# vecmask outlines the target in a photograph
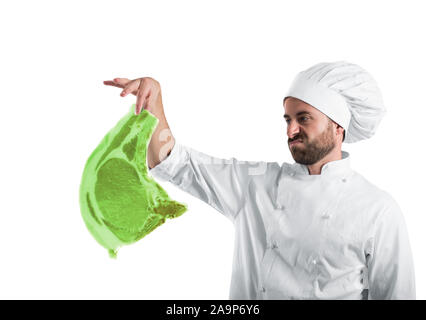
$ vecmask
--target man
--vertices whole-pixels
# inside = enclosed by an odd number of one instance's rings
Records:
[[[284,106],[289,148],[296,163],[256,162],[218,159],[178,143],[171,134],[164,114],[159,83],[149,77],[134,80],[118,79],[104,83],[123,88],[123,96],[129,93],[137,95],[136,114],[144,107],[160,119],[159,125],[150,142],[148,160],[151,174],[159,180],[168,181],[212,206],[233,222],[236,234],[230,299],[415,299],[414,269],[409,241],[403,215],[397,203],[388,193],[376,187],[351,168],[349,153],[341,150],[342,142],[352,143],[372,136],[385,112],[379,88],[373,78],[359,66],[344,61],[320,63],[298,74],[284,99]]]

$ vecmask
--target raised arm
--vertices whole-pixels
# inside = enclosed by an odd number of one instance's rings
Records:
[[[147,155],[150,172],[154,177],[171,182],[184,191],[207,203],[233,221],[245,202],[246,191],[248,187],[251,176],[266,174],[267,164],[263,162],[240,161],[234,158],[228,159],[217,158],[192,149],[176,142],[171,132],[165,116],[162,101],[160,84],[152,78],[141,78],[133,80],[122,78],[117,78],[112,81],[105,81],[104,84],[123,88],[121,97],[131,93],[137,96],[136,113],[139,114],[143,108],[149,111],[159,119],[159,123],[151,138]]]

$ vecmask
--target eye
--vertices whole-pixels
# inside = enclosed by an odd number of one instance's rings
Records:
[[[303,122],[308,120],[308,117],[304,116],[299,118],[299,122]]]

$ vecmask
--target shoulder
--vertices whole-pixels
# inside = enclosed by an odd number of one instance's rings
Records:
[[[375,208],[379,211],[399,210],[399,206],[394,198],[389,192],[385,190],[373,183],[362,175],[353,170],[351,187],[349,191],[349,197],[352,197],[358,201],[371,208]]]
[[[258,162],[251,162],[248,167],[247,174],[249,181],[250,187],[258,187],[264,189],[270,190],[274,189],[278,185],[281,178],[284,173],[283,167],[280,163],[271,161],[262,161]]]
[[[247,167],[247,173],[249,177],[253,180],[272,181],[281,175],[281,167],[278,162],[258,161],[246,161]]]

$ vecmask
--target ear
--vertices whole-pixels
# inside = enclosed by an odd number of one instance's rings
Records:
[[[336,132],[339,134],[343,134],[344,130],[345,129],[341,126],[337,124],[337,127]]]
[[[344,129],[344,128],[334,121],[330,119],[330,120],[332,123],[335,129],[336,135],[343,135]]]
[[[337,126],[336,131],[336,135],[340,136],[341,134],[342,138],[342,141],[343,143],[345,131],[343,127],[337,124],[336,124]]]

